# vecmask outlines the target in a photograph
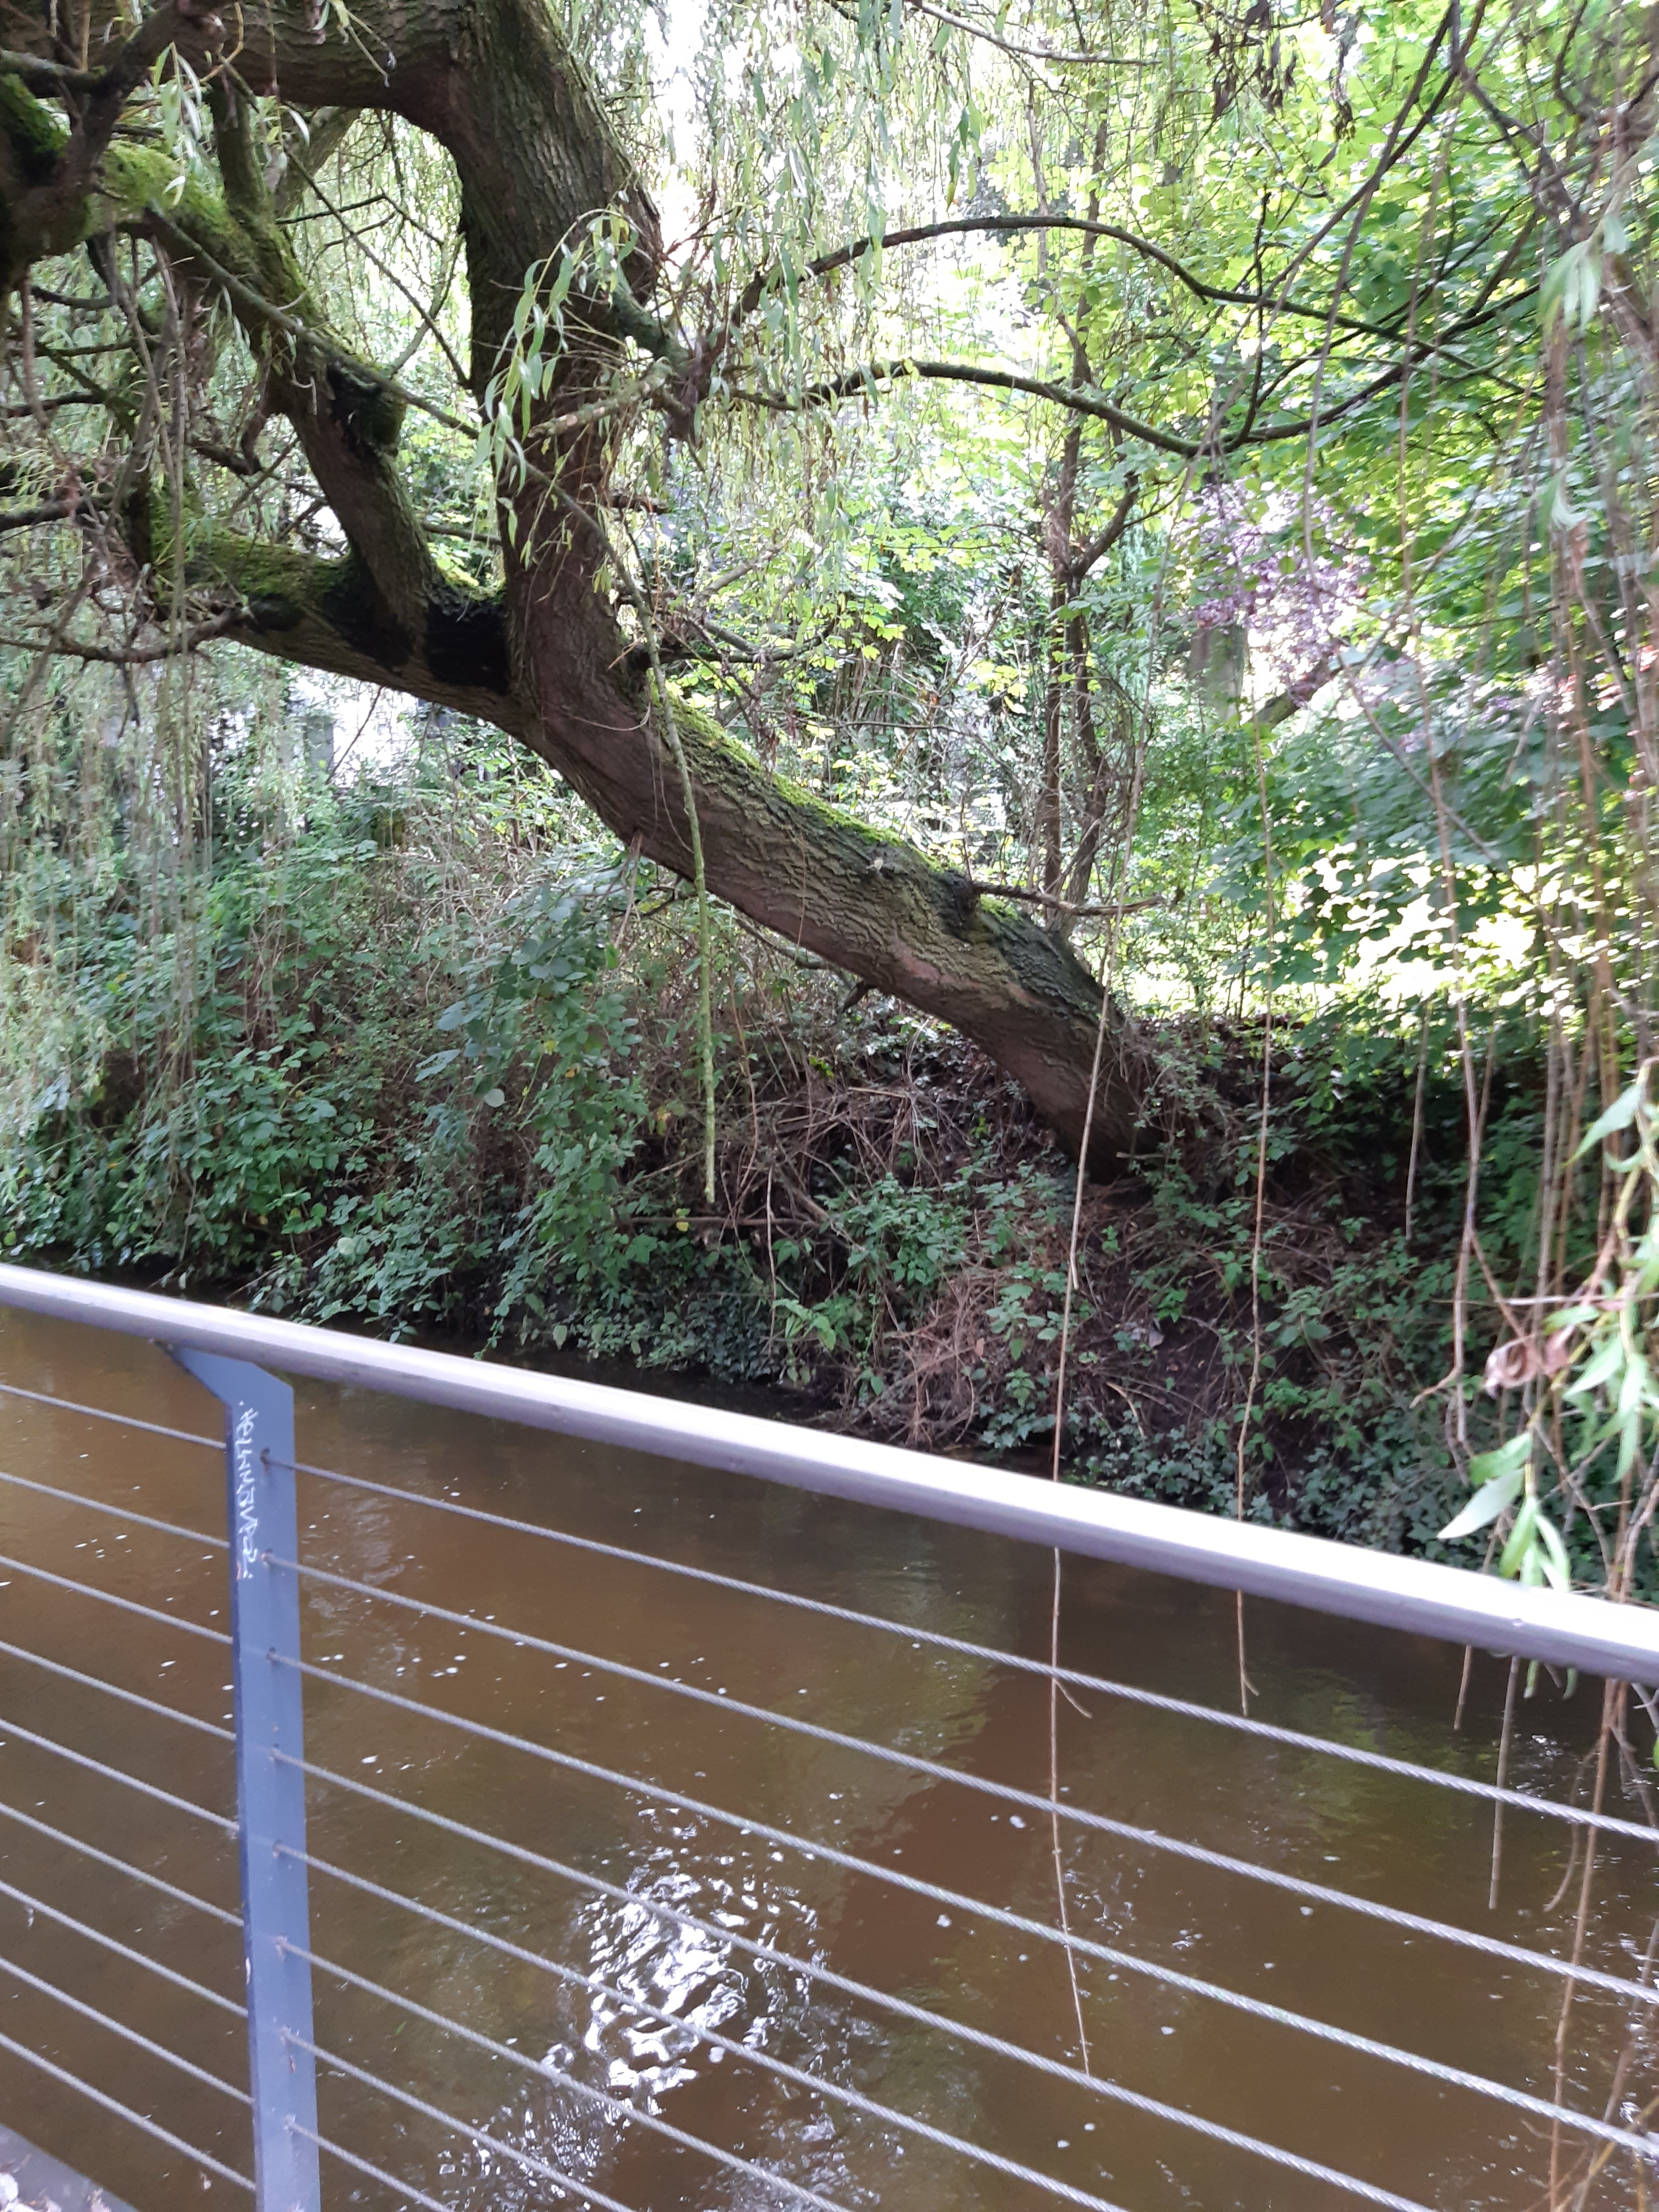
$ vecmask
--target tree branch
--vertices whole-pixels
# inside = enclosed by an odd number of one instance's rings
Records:
[[[358,562],[359,623],[371,626],[383,676],[419,654],[422,630],[440,583],[435,561],[396,459],[405,405],[416,396],[387,389],[393,381],[356,357],[327,328],[292,312],[310,304],[305,281],[279,226],[251,127],[252,101],[245,88],[221,79],[210,88],[218,159],[225,189],[226,217],[208,244],[202,237],[209,221],[168,217],[149,199],[145,221],[188,270],[198,265],[229,298],[264,361],[269,404],[293,423],[310,466]]]
[[[1097,533],[1067,556],[1066,566],[1069,584],[1074,588],[1121,537],[1127,527],[1139,490],[1139,479],[1131,475],[1111,516]]]
[[[801,405],[816,405],[871,392],[877,383],[911,379],[960,382],[1035,397],[1105,422],[1116,430],[1182,459],[1191,459],[1217,441],[1185,439],[1140,422],[1097,394],[1009,372],[950,362],[902,359],[872,363],[810,389],[801,396]],[[767,395],[768,404],[787,408],[790,403],[776,395]]]
[[[314,174],[290,154],[289,162],[331,216],[339,222],[359,251],[403,296],[425,331],[435,341],[459,388],[467,389],[468,377],[434,318],[404,280],[346,223],[343,214],[325,192]],[[417,398],[411,394],[407,404],[422,404]]]
[[[144,225],[183,261],[198,263],[241,313],[245,325],[274,330],[297,343],[314,349],[323,360],[347,372],[352,379],[370,386],[405,406],[412,406],[471,441],[477,439],[478,426],[454,416],[361,358],[327,331],[305,323],[264,295],[219,261],[198,238],[154,205],[144,210]]]
[[[160,580],[205,593],[234,593],[238,604],[222,635],[280,659],[380,686],[391,684],[410,696],[484,720],[532,743],[538,718],[515,684],[504,608],[499,599],[439,577],[412,638],[389,635],[371,579],[356,554],[333,559],[253,540],[223,527],[188,521],[181,546],[168,542],[166,516],[158,516],[155,561]]]
[[[58,521],[75,519],[93,506],[92,501],[61,499],[27,508],[0,511],[0,535]]]
[[[988,44],[1012,57],[1055,65],[1076,65],[1122,69],[1144,69],[1151,64],[1144,58],[1108,55],[1089,51],[1067,51],[1024,46],[1009,40],[996,31],[934,5],[932,0],[903,0],[906,6]],[[837,12],[851,20],[856,20],[855,11],[833,0]]]
[[[1324,307],[1306,306],[1268,292],[1250,292],[1211,284],[1194,274],[1166,248],[1121,226],[1080,216],[1042,212],[948,219],[860,239],[811,260],[802,270],[803,276],[823,276],[859,259],[878,246],[884,251],[948,237],[973,234],[1015,235],[1031,231],[1056,231],[1116,242],[1160,267],[1198,300],[1286,315],[1389,341],[1400,337],[1400,327],[1372,323]],[[751,315],[777,270],[772,266],[751,276],[733,311],[733,324]]]
[[[66,71],[61,66],[7,50],[0,62],[0,71],[46,83],[65,98],[74,119],[68,131],[37,108],[27,122],[33,126],[33,161],[23,167],[24,184],[5,211],[4,258],[0,264],[0,294],[16,283],[33,261],[66,250],[86,234],[88,203],[126,101],[161,55],[191,27],[198,32],[217,18],[200,18],[193,26],[170,1],[143,19],[104,71]],[[22,119],[9,116],[9,136]]]
[[[45,58],[7,49],[0,49],[0,73],[25,78],[36,76],[56,89],[90,91],[100,82],[100,73],[70,67]]]
[[[1441,339],[1408,344],[1401,358],[1340,400],[1313,415],[1257,427],[1253,416],[1243,431],[1195,439],[1158,429],[1119,410],[1100,394],[1009,372],[958,363],[902,358],[870,363],[806,390],[798,404],[807,407],[872,392],[876,384],[911,379],[960,382],[1030,396],[1107,422],[1114,430],[1187,460],[1207,452],[1227,454],[1249,447],[1286,441],[1329,425],[1356,411],[1468,328],[1497,317],[1530,297],[1535,287],[1528,286],[1451,325]],[[781,411],[793,411],[792,403],[781,394],[738,392],[734,396],[747,397]],[[1473,364],[1465,372],[1472,377],[1497,374]]]
[[[1338,665],[1334,656],[1327,655],[1281,692],[1254,711],[1249,719],[1262,731],[1271,730],[1288,720],[1307,704],[1338,673]]]
[[[121,666],[148,665],[175,658],[228,633],[239,619],[239,610],[232,607],[188,630],[153,645],[123,647],[101,647],[68,639],[33,640],[0,635],[0,647],[34,654],[43,653],[88,662]]]
[[[1072,920],[1124,916],[1161,907],[1165,902],[1157,898],[1101,905],[1077,904],[1058,895],[1023,886],[1015,886],[964,877],[962,881],[975,896],[988,896],[1036,905]]]
[[[279,218],[288,216],[311,180],[309,173],[300,167],[294,158],[294,146],[301,144],[313,170],[319,170],[342,144],[358,118],[360,110],[346,106],[328,106],[315,111],[308,118],[309,136],[302,137],[295,121],[290,118],[283,132],[283,172],[272,190],[273,210]]]

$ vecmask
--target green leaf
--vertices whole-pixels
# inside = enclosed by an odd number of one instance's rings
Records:
[[[1594,239],[1586,239],[1572,246],[1547,270],[1539,296],[1544,330],[1548,333],[1559,316],[1570,329],[1583,333],[1594,319],[1601,297],[1601,270]]]
[[[1617,1416],[1620,1442],[1615,1473],[1617,1480],[1622,1484],[1636,1463],[1644,1443],[1644,1426],[1640,1407],[1638,1404]]]
[[[1575,1158],[1581,1157],[1609,1135],[1630,1127],[1642,1105],[1645,1089],[1645,1076],[1640,1076],[1591,1126],[1582,1140]]]
[[[1523,1480],[1523,1469],[1518,1466],[1500,1474],[1490,1480],[1439,1534],[1443,1540],[1459,1540],[1486,1527],[1512,1504],[1520,1492]]]
[[[1528,1497],[1522,1505],[1498,1564],[1498,1574],[1507,1577],[1516,1576],[1532,1552],[1539,1516],[1539,1507],[1536,1498]]]
[[[1562,1537],[1550,1519],[1540,1510],[1536,1517],[1537,1553],[1544,1577],[1553,1587],[1564,1591],[1570,1589],[1571,1583],[1571,1566]]]
[[[1627,1418],[1638,1412],[1644,1401],[1651,1401],[1652,1394],[1647,1362],[1640,1351],[1630,1354],[1620,1383],[1618,1410],[1621,1417]]]
[[[1622,1370],[1625,1356],[1624,1345],[1616,1334],[1610,1337],[1593,1356],[1577,1382],[1570,1386],[1565,1395],[1571,1397],[1585,1395],[1608,1382]]]
[[[1564,531],[1571,531],[1585,520],[1584,512],[1573,505],[1568,473],[1564,468],[1555,477],[1549,503],[1549,520],[1551,527]]]
[[[1487,1452],[1474,1455],[1469,1462],[1468,1479],[1471,1484],[1487,1482],[1502,1474],[1523,1469],[1530,1455],[1531,1440],[1529,1431],[1523,1431],[1504,1444]]]

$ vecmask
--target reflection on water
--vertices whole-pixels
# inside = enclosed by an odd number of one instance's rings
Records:
[[[1137,2212],[1304,2212],[1352,2198],[1131,2108],[1085,2081],[1073,1995],[1059,1947],[878,1878],[884,1868],[1054,1926],[1054,1871],[1046,1819],[729,1710],[745,1700],[1041,1792],[1048,1786],[1047,1692],[1006,1667],[302,1478],[307,1562],[589,1656],[562,1659],[318,1583],[306,1589],[305,1656],[342,1680],[307,1682],[307,1754],[341,1778],[311,1790],[312,1886],[313,1949],[394,1997],[318,1973],[319,2042],[457,2124],[330,2073],[320,2088],[325,2131],[459,2212],[553,2206],[560,2191],[479,2139],[484,2134],[641,2212],[772,2212],[802,2198],[908,2212],[1011,2212],[1039,2200],[1034,2185],[872,2116],[874,2103]],[[1019,1652],[1046,1648],[1049,1562],[1028,1548],[387,1400],[300,1386],[301,1451],[317,1462]],[[1491,1818],[1477,1802],[1091,1693],[1060,1709],[1060,1768],[1069,1802],[1538,1949],[1568,1950],[1579,1889],[1564,1827],[1519,1814],[1506,1823],[1500,1911],[1487,1911]],[[1095,1942],[1548,2097],[1560,1982],[1079,1828],[1061,1828],[1072,1925]],[[1539,2201],[1551,2163],[1547,2128],[1489,2100],[1087,1958],[1078,1984],[1092,2074],[1436,2206],[1522,2208]],[[1452,1735],[1461,1652],[1253,1605],[1250,1664],[1261,1717],[1484,1777],[1491,1774],[1507,1668],[1477,1656],[1464,1732]],[[1066,1662],[1224,1708],[1235,1697],[1231,1598],[1081,1562],[1066,1567]],[[211,1452],[0,1398],[0,1468],[209,1532],[222,1528],[222,1473]],[[3,1639],[217,1723],[228,1716],[223,1650],[0,1568]],[[216,1832],[0,1731],[0,1801],[198,1893],[235,1904],[234,1854]],[[0,1492],[0,1551],[210,1626],[224,1625],[223,1554],[12,1488]],[[236,1932],[0,1820],[4,1880],[232,1996],[240,1989]],[[246,2073],[236,2022],[23,1907],[0,1902],[1,1954],[233,2081]],[[0,1713],[210,1808],[232,1802],[223,1747],[0,1656]],[[245,2172],[251,2154],[243,2110],[8,1977],[0,1980],[0,2027]],[[12,1315],[0,1317],[0,1379],[210,1431],[210,1401],[151,1347]],[[1,2057],[0,2114],[146,2212],[204,2193],[198,2168]],[[1652,2031],[1605,1993],[1578,1991],[1568,2037],[1567,2101],[1636,2126],[1654,2091]],[[1599,1850],[1585,1959],[1632,1973],[1653,1936],[1652,1852],[1618,1840]],[[1571,1793],[1596,1718],[1594,1685],[1566,1703],[1548,1686],[1524,1711],[1514,1770],[1522,1787]],[[362,1698],[347,1682],[371,1683],[732,1814],[690,1811]],[[325,2203],[390,2208],[393,2192],[328,2161]],[[1060,2063],[1060,2077],[919,2020],[918,2008]],[[1629,2157],[1598,2170],[1591,2205],[1638,2203]],[[865,1872],[774,1841],[762,1824],[838,1848]],[[517,1858],[422,1821],[386,1796],[517,1849]],[[460,1927],[422,1920],[341,1875],[419,1901]],[[452,2017],[520,2063],[432,2027],[426,2013]],[[605,1671],[608,1658],[658,1678],[641,1685]]]

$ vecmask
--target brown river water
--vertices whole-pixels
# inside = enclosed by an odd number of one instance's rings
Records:
[[[593,1893],[327,1783],[310,1785],[312,1852],[677,2016],[674,2027],[313,1872],[313,1951],[525,2055],[520,2069],[318,1969],[318,2042],[457,2118],[448,2126],[324,2069],[322,2130],[457,2212],[553,2206],[559,2191],[477,2142],[481,2129],[641,2211],[774,2212],[787,2193],[604,2114],[549,2068],[853,2209],[1011,2212],[1046,2195],[698,2040],[703,2027],[1135,2212],[1301,2212],[1363,2201],[746,1954],[717,1931],[759,1941],[1072,2065],[1082,2063],[1073,1993],[1058,1948],[698,1813],[675,1810],[313,1679],[307,1683],[307,1756],[317,1764],[599,1878],[621,1895]],[[1048,1790],[1048,1690],[1009,1668],[301,1476],[302,1554],[308,1565],[1040,1792]],[[1048,1650],[1052,1559],[1038,1549],[401,1401],[299,1383],[301,1459],[1033,1657]],[[303,1649],[311,1662],[1053,1924],[1056,1877],[1047,1821],[960,1787],[317,1582],[304,1591]],[[1070,1803],[1540,1951],[1569,1952],[1580,1892],[1565,1824],[1510,1814],[1494,1911],[1489,1804],[1090,1692],[1059,1706],[1059,1773]],[[1561,1982],[1107,1836],[1062,1831],[1071,1927],[1100,1944],[1548,2097]],[[1487,2098],[1085,1959],[1077,1989],[1092,2073],[1449,2212],[1544,2203],[1548,2127]],[[1490,1780],[1495,1769],[1508,1663],[1477,1654],[1457,1734],[1461,1650],[1253,1602],[1247,1620],[1256,1717]],[[1066,1563],[1060,1637],[1066,1664],[1226,1711],[1238,1695],[1232,1598],[1105,1565]],[[222,1461],[209,1449],[0,1396],[0,1470],[208,1533],[223,1532]],[[0,1565],[0,1639],[218,1723],[229,1718],[228,1653]],[[218,1832],[20,1741],[0,1724],[0,1802],[234,1909],[235,1851]],[[0,1553],[211,1626],[225,1623],[224,1553],[0,1485]],[[0,1972],[0,2029],[245,2173],[252,2170],[246,2110],[8,1972]],[[239,1933],[0,1819],[0,1881],[233,1997],[242,1983]],[[246,2080],[240,2022],[1,1894],[0,1956],[232,2082]],[[228,1747],[0,1653],[0,1717],[219,1811],[234,1802]],[[1,2053],[0,2118],[143,2212],[245,2201],[240,2191]],[[217,1407],[157,1349],[91,1330],[0,1313],[0,1381],[213,1435]],[[1652,2014],[1581,1989],[1571,2013],[1565,2100],[1638,2127],[1656,2090]],[[1510,1779],[1540,1795],[1583,1791],[1601,1687],[1545,1683],[1520,1707]],[[1653,1850],[1616,1838],[1599,1845],[1583,1958],[1633,1974],[1654,1936]],[[1615,2151],[1595,2175],[1589,2205],[1648,2203],[1631,2156]],[[325,2158],[325,2206],[409,2201]],[[708,1923],[703,1934],[653,1914],[653,1901]],[[1587,2150],[1571,2139],[1562,2172],[1582,2176]]]

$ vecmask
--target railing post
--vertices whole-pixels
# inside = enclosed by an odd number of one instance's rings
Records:
[[[258,2212],[320,2212],[314,2060],[308,2047],[313,2039],[309,1948],[304,1774],[273,1754],[303,1755],[302,1679],[295,1668],[273,1664],[273,1655],[300,1657],[297,1577],[269,1560],[298,1557],[293,1390],[261,1369],[243,1361],[173,1347],[173,1358],[221,1401],[225,1411],[234,1719],[246,1970]]]

